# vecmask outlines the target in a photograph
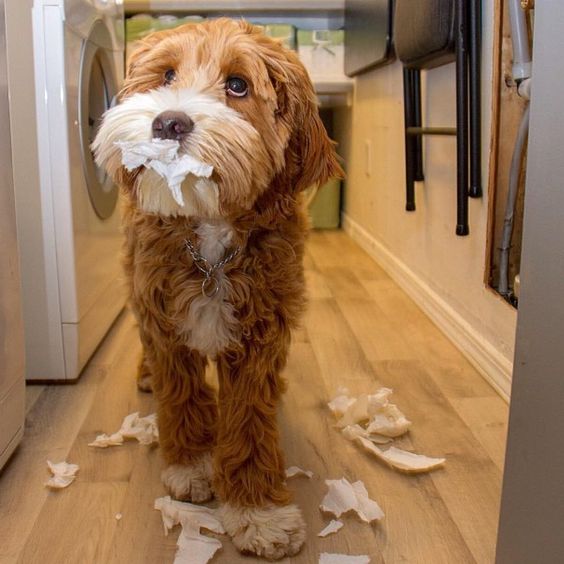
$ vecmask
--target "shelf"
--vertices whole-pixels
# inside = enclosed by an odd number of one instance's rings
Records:
[[[270,0],[184,0],[125,0],[124,5],[126,14],[157,11],[191,13],[236,12],[285,13],[294,12],[335,12],[344,10],[344,0],[280,0],[276,1]]]
[[[344,76],[343,77],[313,78],[313,83],[318,99],[320,107],[325,108],[329,108],[350,107],[352,103],[352,98],[351,94],[354,86],[354,80]]]
[[[312,79],[315,89],[318,94],[346,94],[353,91],[354,80],[346,77],[338,78],[322,78],[318,79],[314,77]]]

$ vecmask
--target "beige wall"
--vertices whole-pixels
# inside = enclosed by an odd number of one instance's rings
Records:
[[[403,117],[402,66],[397,63],[368,73],[357,78],[352,109],[336,113],[336,136],[340,141],[340,152],[345,157],[348,176],[344,206],[345,228],[378,258],[388,257],[384,264],[390,271],[458,344],[489,379],[507,396],[513,355],[516,312],[484,286],[488,197],[470,201],[470,236],[456,237],[456,184],[455,137],[426,137],[424,144],[424,163],[425,181],[416,185],[417,212],[405,213],[405,183]],[[455,126],[455,67],[451,64],[423,73],[423,124]],[[487,182],[491,99],[492,13],[486,13],[485,18],[483,77],[484,132],[483,141],[483,178]],[[372,172],[367,174],[366,141],[371,144]]]

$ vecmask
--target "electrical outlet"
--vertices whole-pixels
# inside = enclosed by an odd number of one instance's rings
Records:
[[[368,178],[372,175],[372,139],[365,139],[365,173]]]

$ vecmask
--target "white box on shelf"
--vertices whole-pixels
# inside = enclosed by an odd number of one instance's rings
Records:
[[[312,31],[300,29],[298,32],[298,52],[301,59],[308,70],[313,81],[334,81],[337,79],[347,80],[344,74],[344,31],[340,30],[316,30]]]

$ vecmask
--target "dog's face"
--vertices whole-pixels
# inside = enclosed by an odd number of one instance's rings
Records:
[[[156,213],[213,216],[251,209],[258,198],[270,189],[294,193],[342,174],[334,149],[319,118],[315,93],[306,71],[296,55],[262,33],[259,29],[244,22],[221,19],[152,34],[145,38],[130,59],[127,78],[117,106],[106,113],[93,145],[97,160],[124,188],[134,190],[139,206]],[[150,170],[140,169],[129,174],[121,165],[121,153],[115,141],[147,141],[154,137],[177,139],[180,143],[180,153],[186,153],[214,167],[211,179],[196,186],[183,184],[183,192],[187,201],[185,210],[175,209],[163,180]]]

